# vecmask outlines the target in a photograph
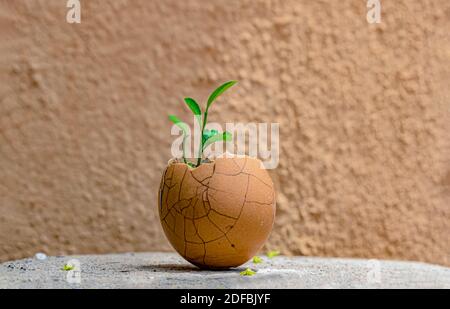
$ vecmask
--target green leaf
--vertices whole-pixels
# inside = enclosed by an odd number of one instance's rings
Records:
[[[202,128],[202,120],[201,116],[202,112],[201,109],[198,104],[194,99],[190,98],[185,98],[184,100],[185,102],[193,113],[195,117],[196,118],[200,128]]]
[[[204,130],[202,140],[203,144],[210,138],[213,136],[217,135],[219,132],[216,130],[206,130],[208,129]]]
[[[212,103],[222,94],[227,90],[233,86],[238,82],[236,81],[231,81],[227,82],[218,87],[210,96],[208,100],[207,106],[207,110],[208,110]]]
[[[271,250],[273,251],[269,251],[267,254],[267,257],[271,259],[275,257],[280,255],[280,251],[276,250]]]
[[[262,258],[258,256],[254,256],[252,260],[254,264],[259,264],[263,262]]]
[[[256,274],[256,272],[249,268],[247,268],[247,269],[241,272],[240,273],[241,276],[252,276]]]
[[[66,271],[70,271],[74,269],[75,268],[74,266],[69,264],[65,264],[62,269],[62,270]]]
[[[169,120],[171,121],[177,126],[181,129],[186,136],[188,135],[189,129],[188,125],[180,120],[177,116],[173,115],[169,115]]]
[[[207,148],[210,145],[216,142],[224,141],[227,142],[232,140],[232,134],[228,132],[225,132],[221,134],[217,134],[210,137],[206,140],[203,146],[203,150]]]
[[[185,102],[193,113],[194,115],[198,116],[202,114],[201,110],[198,104],[194,99],[190,98],[185,98],[184,100]]]

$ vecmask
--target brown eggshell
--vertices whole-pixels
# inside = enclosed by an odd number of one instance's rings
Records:
[[[261,163],[258,159],[247,157],[237,157],[233,158],[220,158],[210,163],[205,163],[194,169],[189,168],[185,163],[170,162],[163,175],[159,192],[159,210],[160,218],[165,234],[176,251],[188,261],[198,267],[217,269],[235,267],[242,265],[255,255],[267,239],[272,229],[275,215],[275,195],[273,183],[266,170],[261,167]]]

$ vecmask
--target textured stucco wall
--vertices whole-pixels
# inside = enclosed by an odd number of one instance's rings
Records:
[[[156,200],[161,173],[170,155],[170,125],[166,118],[168,112],[188,116],[181,100],[186,94],[204,100],[211,89],[223,80],[238,79],[241,84],[214,108],[211,120],[279,122],[281,126],[281,165],[271,173],[278,191],[278,210],[275,227],[268,246],[290,254],[391,258],[419,260],[450,265],[450,150],[449,146],[450,52],[450,1],[382,0],[382,24],[370,26],[366,21],[366,1],[262,0],[203,1],[155,0],[82,0],[82,24],[70,25],[65,22],[66,0],[0,0],[0,260],[21,258],[41,251],[51,254],[61,254],[161,250],[171,250],[159,224]]]

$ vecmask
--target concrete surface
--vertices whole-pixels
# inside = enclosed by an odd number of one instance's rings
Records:
[[[407,262],[322,258],[287,257],[263,258],[263,263],[255,265],[250,263],[236,269],[225,271],[202,271],[190,265],[177,255],[169,253],[141,253],[139,254],[126,254],[66,257],[50,257],[46,260],[28,259],[3,263],[0,267],[0,288],[193,288],[197,289],[204,288],[274,288],[278,289],[289,288],[450,288],[450,268],[420,263]],[[66,282],[67,272],[62,270],[63,265],[76,258],[80,262],[81,274],[81,284]],[[247,267],[258,270],[255,276],[242,278],[239,273]]]
[[[66,24],[66,0],[0,0],[0,261],[20,259],[41,251],[54,255],[65,254],[152,251],[171,250],[159,223],[156,200],[161,175],[170,156],[171,134],[166,114],[173,113],[186,120],[189,112],[182,103],[183,96],[191,96],[204,103],[208,93],[223,80],[238,79],[240,84],[212,107],[210,120],[220,122],[280,122],[280,167],[271,173],[278,193],[276,223],[267,247],[298,255],[370,257],[417,260],[450,265],[449,245],[450,223],[449,100],[450,92],[450,0],[419,1],[407,0],[382,1],[382,20],[380,25],[369,25],[366,20],[366,0],[327,1],[301,0],[163,0],[82,0],[81,25]]]

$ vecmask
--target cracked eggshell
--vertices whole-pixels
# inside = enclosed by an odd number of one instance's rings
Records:
[[[242,265],[255,255],[267,239],[272,229],[275,215],[275,193],[272,180],[258,159],[248,157],[220,158],[210,163],[205,163],[194,169],[189,168],[185,163],[170,162],[163,175],[159,192],[159,211],[161,223],[167,238],[178,253],[191,263],[199,267],[216,269],[236,267]]]

